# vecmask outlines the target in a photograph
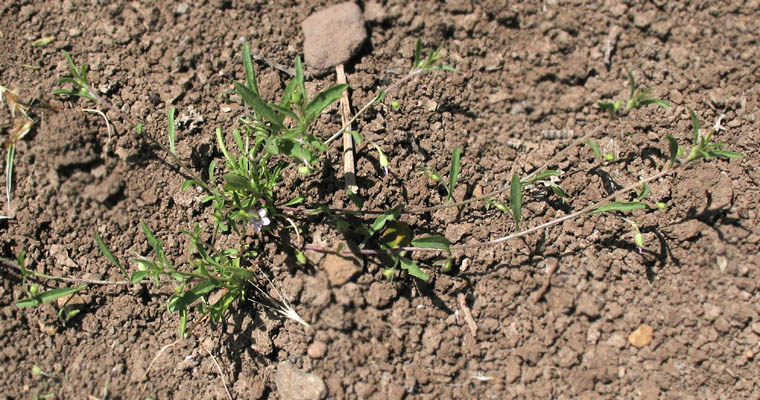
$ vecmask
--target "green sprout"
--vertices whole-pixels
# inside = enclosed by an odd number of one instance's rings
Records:
[[[658,98],[651,97],[647,97],[652,90],[647,88],[639,89],[639,88],[631,71],[627,72],[629,80],[630,91],[627,100],[620,99],[613,102],[599,102],[599,107],[608,112],[610,119],[614,119],[619,113],[624,114],[635,108],[639,108],[646,105],[654,104],[664,108],[671,108],[670,104]]]

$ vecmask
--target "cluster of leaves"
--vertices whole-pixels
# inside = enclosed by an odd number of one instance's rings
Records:
[[[154,255],[150,258],[137,254],[131,259],[137,266],[137,270],[130,273],[116,258],[97,233],[94,240],[107,259],[123,272],[131,283],[138,283],[148,279],[158,288],[167,278],[174,283],[174,290],[168,301],[167,307],[169,312],[179,313],[180,323],[179,331],[181,338],[186,334],[188,311],[198,302],[201,315],[209,315],[212,321],[219,322],[229,308],[237,299],[245,297],[246,283],[254,277],[251,270],[241,265],[244,260],[253,258],[256,254],[252,251],[244,253],[234,249],[216,250],[202,239],[203,229],[195,224],[193,231],[181,231],[190,239],[189,250],[194,256],[187,260],[191,270],[187,271],[177,267],[166,256],[162,242],[158,240],[146,224],[141,223],[141,227]],[[218,294],[212,302],[206,298],[214,293]]]

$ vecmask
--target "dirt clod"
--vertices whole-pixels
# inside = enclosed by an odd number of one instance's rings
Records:
[[[340,286],[351,280],[361,269],[360,266],[360,260],[352,256],[341,256],[334,254],[329,254],[324,258],[323,267],[326,272],[328,280],[331,286],[335,287]]]

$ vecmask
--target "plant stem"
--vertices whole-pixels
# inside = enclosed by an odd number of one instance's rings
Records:
[[[34,277],[42,279],[81,284],[100,285],[131,285],[134,283],[127,281],[114,281],[94,280],[90,280],[77,278],[61,277],[53,276],[33,271],[29,271]],[[15,261],[2,257],[0,257],[0,262],[8,267],[16,270],[21,273],[21,268],[17,265]]]
[[[334,134],[323,143],[328,145],[342,135],[345,130],[349,128],[354,121],[371,107],[379,98],[382,92],[389,93],[394,90],[402,84],[410,80],[425,71],[424,69],[417,69],[410,72],[402,78],[397,80],[383,90],[379,90],[371,100],[358,110],[356,114]]]
[[[402,214],[422,214],[435,211],[446,208],[459,207],[473,203],[487,200],[495,196],[508,192],[510,189],[509,185],[502,188],[477,197],[453,203],[441,204],[434,206],[405,209]],[[554,155],[545,163],[521,179],[521,182],[528,182],[535,176],[546,169],[555,162],[568,153],[574,148],[582,144],[588,139],[596,135],[604,127],[598,127],[579,138]],[[340,208],[328,208],[332,212],[354,214],[383,215],[387,210],[374,209],[370,210],[359,210]],[[276,206],[278,210],[300,213],[309,213],[319,209],[281,206]],[[366,108],[373,103],[374,99],[364,107]]]
[[[518,232],[502,237],[488,241],[468,244],[454,245],[450,247],[449,251],[471,249],[485,247],[494,245],[524,236],[559,224],[571,219],[587,214],[612,200],[616,197],[628,192],[635,190],[644,184],[653,181],[671,174],[683,168],[691,162],[684,162],[673,168],[667,168],[658,173],[640,180],[617,191],[587,206],[580,210],[529,229]],[[401,247],[390,250],[385,250],[361,249],[357,252],[364,255],[375,255],[399,252],[403,251],[424,252],[440,252],[445,250],[431,248],[409,247]],[[305,245],[302,249],[328,253],[335,252],[326,248],[327,247],[312,245]],[[354,251],[347,249],[340,253],[347,255],[354,254]]]

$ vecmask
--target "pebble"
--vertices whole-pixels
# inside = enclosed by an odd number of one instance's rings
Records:
[[[303,21],[302,26],[304,34],[304,59],[310,70],[317,74],[325,74],[337,65],[347,62],[359,49],[367,36],[363,15],[358,5],[352,2],[345,2],[330,7],[313,14]]]
[[[323,380],[317,375],[300,370],[287,360],[279,364],[275,377],[275,384],[277,388],[277,392],[281,400],[315,400],[324,399],[327,394],[327,388]]]
[[[309,346],[307,350],[307,354],[310,358],[315,359],[320,359],[324,357],[326,353],[327,349],[327,344],[322,341],[315,341]]]
[[[631,334],[628,339],[630,344],[638,348],[644,347],[648,345],[652,342],[653,338],[653,329],[650,325],[643,324]]]

